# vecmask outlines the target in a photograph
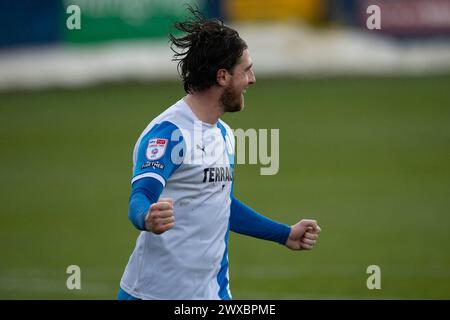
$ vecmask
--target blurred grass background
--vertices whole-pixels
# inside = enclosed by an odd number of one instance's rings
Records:
[[[280,128],[280,172],[274,176],[260,176],[258,165],[239,165],[236,170],[235,193],[240,199],[271,218],[291,224],[304,217],[317,218],[323,230],[318,246],[311,252],[292,252],[276,244],[234,234],[230,236],[230,283],[234,299],[411,298],[450,299],[450,76],[412,77],[305,79],[268,79],[260,81],[246,93],[246,109],[242,112],[223,117],[233,128]],[[115,299],[119,281],[138,234],[127,219],[133,146],[140,133],[151,120],[183,95],[182,86],[176,82],[157,83],[125,83],[70,90],[18,91],[0,92],[0,200],[0,299]],[[82,269],[82,290],[69,291],[66,287],[66,268],[74,263]],[[371,264],[380,265],[382,274],[381,290],[368,290],[366,268]]]

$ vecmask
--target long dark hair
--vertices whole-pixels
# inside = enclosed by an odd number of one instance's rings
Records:
[[[173,61],[178,61],[177,69],[182,79],[186,93],[192,93],[192,91],[200,91],[207,89],[216,84],[216,77],[218,69],[225,69],[232,73],[232,70],[247,47],[245,41],[240,38],[237,31],[223,24],[223,21],[212,19],[205,19],[198,10],[188,6],[187,9],[191,15],[189,19],[183,22],[178,22],[174,24],[175,28],[185,33],[178,37],[170,33],[171,50],[174,52]]]

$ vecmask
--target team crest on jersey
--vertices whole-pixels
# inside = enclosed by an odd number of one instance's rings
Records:
[[[168,139],[156,138],[150,140],[146,151],[146,156],[148,160],[156,160],[161,158],[165,153],[167,147],[168,141]]]

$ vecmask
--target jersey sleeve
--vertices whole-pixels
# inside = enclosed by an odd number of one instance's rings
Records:
[[[149,132],[144,135],[140,141],[135,152],[135,161],[133,171],[132,184],[140,179],[148,177],[158,180],[164,188],[168,179],[181,164],[183,159],[184,142],[181,132],[175,124],[166,121],[155,125],[151,128]]]

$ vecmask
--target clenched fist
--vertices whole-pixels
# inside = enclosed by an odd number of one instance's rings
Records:
[[[311,250],[315,245],[321,231],[321,229],[318,224],[316,220],[304,219],[299,222],[291,227],[291,232],[285,245],[289,248],[293,250]]]
[[[173,203],[172,199],[168,198],[163,198],[158,200],[158,202],[151,205],[148,213],[145,218],[145,226],[146,230],[156,234],[161,234],[165,232],[173,227],[175,222],[173,214]]]

